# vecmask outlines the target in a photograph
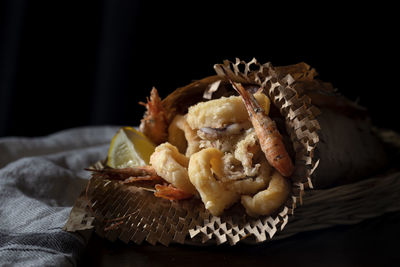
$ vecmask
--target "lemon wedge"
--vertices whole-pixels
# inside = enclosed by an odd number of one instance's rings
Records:
[[[113,168],[122,168],[149,165],[150,155],[154,152],[155,148],[154,144],[143,134],[135,129],[131,127],[122,127],[118,131],[113,138],[108,152],[108,156],[107,165]]]

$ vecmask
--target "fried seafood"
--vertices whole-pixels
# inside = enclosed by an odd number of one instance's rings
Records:
[[[229,129],[235,128],[241,130],[231,131],[230,130],[231,134],[224,133],[212,134],[206,133],[202,130],[197,130],[197,134],[200,138],[200,148],[204,148],[213,147],[218,149],[225,153],[231,153],[234,151],[237,144],[239,142],[243,139],[252,131],[255,131],[251,128],[251,124],[248,120],[247,122],[231,124],[232,125],[237,125],[233,127],[226,127]],[[208,128],[220,132],[224,131],[220,129]]]
[[[151,167],[158,177],[162,178],[170,184],[159,182],[155,187],[155,196],[171,200],[180,200],[199,195],[206,208],[211,214],[218,216],[225,210],[240,200],[249,215],[253,216],[270,214],[283,204],[288,196],[290,185],[283,177],[291,174],[293,170],[293,165],[287,153],[275,124],[268,116],[270,102],[267,96],[260,90],[253,95],[248,93],[241,85],[232,83],[239,96],[224,97],[199,103],[189,107],[187,114],[176,114],[166,130],[166,117],[159,98],[154,88],[150,100],[146,105],[148,110],[140,128],[158,142],[168,140],[168,142],[158,145],[150,158]],[[160,114],[161,119],[155,123],[155,128],[146,118],[156,118]],[[169,136],[163,135],[165,129]]]
[[[209,210],[211,214],[217,216],[221,214],[223,210],[229,207],[239,199],[240,195],[237,193],[228,189],[224,183],[216,178],[223,176],[223,163],[222,159],[223,153],[217,149],[213,148],[206,148],[192,155],[190,159],[188,171],[190,180],[200,194],[201,199],[205,205],[205,208]]]
[[[188,174],[187,168],[189,163],[189,158],[180,153],[176,147],[168,143],[164,143],[156,147],[155,152],[151,155],[150,159],[150,163],[157,173],[157,174],[177,188],[187,193],[192,195],[196,193],[196,191],[189,179]]]
[[[187,122],[187,120],[185,120],[183,126],[183,128],[186,140],[188,144],[187,149],[185,154],[188,158],[189,157],[200,150],[200,139],[195,130],[191,128]]]
[[[202,138],[200,141],[200,147],[201,149],[211,147],[217,148],[219,150],[225,153],[230,153],[233,149],[234,151],[235,144],[241,139],[241,135],[233,135],[229,136],[226,136],[216,139],[211,140]],[[203,136],[200,133],[199,136]]]
[[[231,124],[243,122],[248,120],[248,114],[240,96],[232,96],[228,97],[221,97],[221,98],[205,102],[201,102],[193,106],[189,107],[187,122],[192,129],[213,128],[223,128]],[[269,110],[270,102],[267,96],[261,92],[254,95],[267,113]]]
[[[257,176],[260,165],[259,163],[253,165],[253,157],[261,151],[258,142],[258,140],[253,128],[250,128],[239,134],[240,135],[223,136],[217,139],[208,140],[203,135],[199,134],[202,138],[201,142],[201,148],[213,147],[224,152],[223,161],[224,161],[225,175],[230,179],[244,178],[246,176],[252,177]]]
[[[186,120],[186,116],[176,115],[170,125],[168,129],[168,142],[178,147],[179,152],[189,157],[194,153],[200,150],[200,138],[196,133],[188,124]]]
[[[218,99],[199,103],[190,107],[186,115],[176,115],[169,128],[169,140],[183,149],[187,143],[186,156],[190,157],[188,169],[188,178],[198,192],[206,208],[214,215],[219,215],[239,199],[241,195],[250,196],[262,190],[267,192],[276,192],[275,199],[279,195],[283,200],[287,197],[284,191],[274,187],[280,184],[274,183],[270,184],[272,168],[265,157],[273,156],[276,163],[274,167],[280,170],[284,169],[287,176],[292,167],[291,163],[284,168],[280,165],[288,164],[284,158],[286,150],[283,146],[279,146],[280,137],[275,125],[268,116],[270,104],[268,97],[260,91],[250,97],[239,90],[240,96],[222,97]],[[257,200],[262,197],[256,197],[251,207],[249,200],[245,198],[246,208],[253,214],[257,214],[256,208],[261,204]],[[259,196],[268,196],[269,193],[265,193]],[[163,162],[162,166],[168,167]],[[158,172],[161,177],[165,176]],[[271,208],[275,206],[271,204]]]
[[[254,176],[257,174],[261,164],[256,164],[253,168],[253,157],[260,149],[258,143],[257,136],[253,128],[248,130],[249,134],[246,135],[245,138],[237,143],[236,148],[234,152],[234,157],[241,162],[246,176]]]
[[[279,132],[274,121],[266,114],[262,106],[258,103],[256,98],[252,94],[248,93],[240,83],[231,82],[234,88],[241,96],[248,112],[249,116],[259,140],[261,148],[270,164],[284,176],[287,177],[291,176],[294,170],[293,164],[282,141],[282,137]]]
[[[186,121],[185,117],[181,115],[176,115],[170,124],[168,128],[168,142],[173,145],[177,147],[180,153],[185,154],[188,144],[188,142],[186,141],[184,129],[184,125]]]
[[[250,216],[269,215],[271,214],[283,204],[287,198],[289,194],[290,187],[288,182],[280,173],[275,171],[272,176],[271,180],[267,189],[257,193],[253,197],[245,195],[241,197],[241,201],[242,205],[246,208],[246,213],[250,215]]]
[[[150,98],[151,99],[147,98],[147,103],[139,102],[139,104],[143,105],[147,109],[139,127],[140,131],[145,135],[153,142],[157,145],[167,140],[167,125],[168,127],[165,111],[162,105],[161,100],[155,87],[153,87],[151,91]]]
[[[252,124],[248,121],[244,121],[244,122],[230,124],[225,127],[221,128],[218,128],[204,127],[198,130],[197,134],[203,139],[213,140],[228,136],[239,134],[245,130],[250,128]]]
[[[243,168],[240,161],[236,159],[232,153],[224,153],[224,156],[222,157],[224,169],[223,169],[225,177],[221,177],[222,182],[223,181],[230,181],[242,179],[246,178],[246,176],[243,170]]]
[[[271,168],[265,159],[260,163],[259,173],[257,177],[253,178],[254,177],[248,177],[234,181],[228,182],[226,184],[228,189],[237,193],[241,195],[245,195],[254,194],[261,190],[266,188],[271,179]]]

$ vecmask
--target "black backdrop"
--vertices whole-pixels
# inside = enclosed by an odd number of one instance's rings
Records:
[[[395,121],[398,100],[394,96],[398,90],[397,69],[390,66],[398,57],[397,51],[394,9],[390,7],[364,4],[356,7],[331,5],[279,4],[265,0],[264,6],[246,1],[239,4],[225,3],[218,6],[214,3],[173,4],[167,1],[162,4],[149,1],[42,1],[12,0],[1,2],[0,85],[0,136],[18,135],[23,136],[45,135],[62,129],[87,125],[137,125],[145,109],[136,103],[144,100],[152,86],[157,86],[161,96],[165,96],[177,87],[185,85],[195,79],[214,74],[213,64],[237,57],[248,60],[255,56],[261,62],[270,61],[275,65],[291,64],[304,61],[316,68],[323,80],[330,81],[345,95],[354,100],[358,98],[361,104],[368,107],[375,125],[400,129]]]

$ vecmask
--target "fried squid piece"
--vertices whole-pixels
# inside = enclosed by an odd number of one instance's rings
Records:
[[[188,176],[188,172],[187,168],[189,163],[189,159],[184,155],[180,153],[176,147],[168,143],[164,143],[156,147],[155,152],[151,155],[150,159],[150,163],[157,173],[157,174],[177,188],[189,194],[195,194],[196,190],[190,181]]]

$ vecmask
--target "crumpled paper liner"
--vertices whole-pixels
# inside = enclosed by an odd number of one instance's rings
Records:
[[[151,244],[161,243],[166,246],[172,242],[184,244],[225,243],[234,245],[243,240],[252,243],[263,242],[272,238],[279,231],[284,229],[297,204],[302,202],[303,191],[307,188],[312,188],[311,175],[318,166],[318,159],[315,159],[314,150],[319,141],[318,133],[319,124],[315,117],[319,111],[311,104],[311,100],[305,95],[300,95],[293,87],[295,80],[290,75],[280,78],[270,63],[260,64],[254,59],[247,63],[237,59],[235,63],[228,61],[214,66],[219,77],[214,76],[203,79],[215,81],[231,79],[236,82],[261,86],[285,119],[287,132],[290,136],[295,153],[295,170],[291,179],[292,183],[292,191],[290,197],[282,207],[271,216],[262,216],[258,218],[249,217],[242,207],[238,204],[226,211],[219,217],[211,215],[204,207],[203,203],[198,199],[185,200],[176,202],[154,197],[153,192],[137,187],[124,185],[118,182],[92,177],[87,192],[83,192],[75,204],[65,227],[66,231],[76,231],[94,227],[97,234],[112,241],[119,239],[127,243],[131,241],[140,244],[145,240]],[[102,163],[97,163],[96,168],[103,168]],[[115,218],[123,218],[121,221]],[[87,208],[90,203],[91,209]]]

